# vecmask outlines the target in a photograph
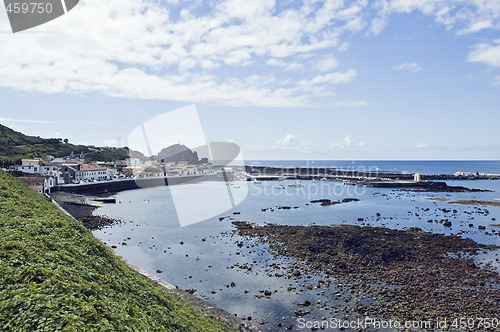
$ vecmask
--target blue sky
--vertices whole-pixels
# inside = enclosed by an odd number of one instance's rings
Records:
[[[273,1],[269,0],[187,1],[83,0],[69,13],[50,23],[12,35],[5,11],[0,9],[0,123],[30,135],[67,138],[74,143],[116,146],[118,137],[125,146],[129,134],[139,125],[163,113],[192,104],[196,105],[204,132],[208,141],[231,141],[241,145],[244,159],[366,159],[500,159],[500,2],[480,0]]]

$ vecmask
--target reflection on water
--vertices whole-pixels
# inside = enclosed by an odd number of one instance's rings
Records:
[[[481,243],[500,244],[499,230],[489,225],[500,219],[500,207],[466,206],[428,199],[432,197],[442,198],[448,201],[460,199],[489,200],[500,197],[500,181],[449,181],[449,185],[459,185],[474,188],[495,190],[487,193],[419,193],[397,190],[347,186],[340,182],[324,181],[317,183],[302,181],[304,187],[289,187],[295,181],[280,181],[287,189],[276,189],[277,182],[264,182],[260,184],[249,183],[247,198],[234,208],[201,222],[181,228],[175,207],[182,205],[184,212],[196,214],[197,209],[211,209],[206,197],[218,192],[217,183],[209,182],[168,187],[147,188],[122,192],[116,195],[118,203],[105,205],[93,213],[119,219],[122,223],[93,233],[105,243],[118,247],[114,250],[131,263],[152,273],[158,270],[164,271],[157,275],[172,284],[184,289],[195,289],[195,294],[224,309],[241,317],[251,317],[253,323],[264,329],[272,330],[297,323],[293,316],[299,303],[310,302],[308,319],[342,318],[346,304],[334,295],[343,289],[336,286],[340,281],[334,279],[328,287],[319,282],[324,276],[309,278],[288,278],[285,272],[290,267],[296,268],[292,260],[281,260],[277,266],[266,251],[266,247],[232,234],[231,220],[243,220],[260,224],[271,223],[294,225],[326,225],[346,223],[350,224],[382,226],[398,229],[419,227],[426,231],[469,237]],[[348,197],[360,198],[360,201],[328,206],[310,203],[313,199],[341,200]],[[496,263],[498,252],[482,255],[479,259]],[[451,221],[451,227],[444,227],[443,220]],[[176,190],[174,205],[171,190]],[[278,209],[288,205],[291,209]],[[486,230],[477,229],[481,224]]]

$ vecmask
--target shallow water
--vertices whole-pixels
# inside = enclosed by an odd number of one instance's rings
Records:
[[[398,229],[419,227],[426,231],[444,234],[458,234],[486,244],[500,244],[500,237],[490,223],[500,223],[500,207],[459,205],[428,199],[437,197],[446,200],[493,200],[500,197],[500,181],[449,181],[448,185],[457,185],[495,191],[483,193],[418,193],[398,190],[347,186],[341,182],[329,181],[302,181],[303,187],[289,187],[290,181],[272,181],[256,184],[249,182],[237,182],[231,188],[234,199],[227,203],[227,191],[221,190],[220,183],[210,182],[182,185],[177,188],[161,187],[120,192],[116,196],[118,203],[105,205],[93,213],[122,220],[123,222],[93,233],[110,246],[116,246],[115,251],[131,263],[152,273],[161,270],[157,275],[172,284],[184,289],[196,289],[195,294],[224,309],[241,317],[251,316],[253,323],[264,329],[275,330],[280,322],[283,329],[290,324],[297,324],[296,318],[292,317],[300,302],[307,300],[314,304],[319,300],[330,304],[326,311],[315,305],[306,319],[343,318],[345,303],[333,295],[342,290],[334,281],[329,289],[315,288],[321,276],[299,280],[271,277],[294,262],[290,260],[280,260],[281,269],[273,269],[265,245],[256,245],[232,233],[231,220],[242,220],[260,224],[271,223],[293,225],[316,225],[347,224],[382,226]],[[200,222],[186,222],[186,216],[197,214],[198,209],[206,211],[208,204],[213,212],[232,205],[242,199],[242,203]],[[310,203],[313,199],[341,200],[350,197],[357,198],[361,201],[327,206]],[[499,253],[482,254],[482,260],[496,262]],[[444,227],[440,221],[446,219],[452,222],[452,227]],[[245,263],[252,267],[251,271],[237,268]],[[273,293],[267,298],[259,291],[269,290]],[[280,182],[287,189],[275,189]],[[486,231],[477,229],[480,224],[486,226]],[[291,206],[288,210],[278,209],[279,206]],[[289,292],[288,287],[298,287]],[[221,200],[220,205],[212,202]],[[363,300],[370,301],[367,295]]]

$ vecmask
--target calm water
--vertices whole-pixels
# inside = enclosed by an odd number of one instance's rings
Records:
[[[347,186],[335,181],[302,181],[303,187],[288,187],[292,180],[277,182],[236,182],[228,188],[225,184],[211,182],[134,190],[118,193],[116,197],[119,203],[105,205],[93,213],[120,219],[122,223],[93,233],[110,246],[116,246],[115,251],[131,263],[152,273],[162,270],[158,276],[183,289],[197,289],[195,294],[224,309],[241,317],[252,316],[252,322],[264,329],[275,330],[280,322],[285,326],[296,323],[293,313],[299,303],[308,300],[314,303],[318,300],[335,301],[327,295],[338,290],[330,289],[324,294],[307,290],[305,285],[315,285],[317,277],[303,281],[296,292],[287,291],[288,287],[297,286],[292,279],[269,277],[271,260],[264,245],[247,247],[244,239],[232,234],[232,220],[243,220],[261,224],[270,223],[294,225],[309,225],[354,224],[384,226],[397,229],[416,226],[428,231],[445,234],[460,234],[482,243],[500,244],[500,236],[487,234],[476,227],[483,224],[491,234],[493,219],[500,220],[500,208],[459,205],[428,199],[437,197],[446,200],[468,199],[485,200],[500,200],[500,181],[449,181],[449,185],[460,185],[472,188],[488,189],[494,192],[480,193],[416,193],[374,188]],[[360,201],[326,207],[310,204],[310,200],[324,198],[339,200],[348,197],[359,197]],[[480,172],[497,173],[498,162],[471,162],[469,166]],[[316,308],[306,319],[336,318],[339,313],[322,311]],[[412,162],[397,162],[386,167],[399,167],[401,171],[413,172]],[[435,173],[445,162],[429,165],[417,161],[427,166],[419,168],[421,172]],[[460,168],[470,162],[454,162],[448,173],[469,170]],[[427,221],[445,219],[452,221],[452,227],[447,228],[436,222]],[[271,290],[274,294],[269,298],[258,298],[261,290]],[[253,266],[251,271],[237,268],[245,263]],[[440,208],[456,209],[458,213],[445,213]],[[277,184],[284,184],[287,189],[276,189]],[[277,209],[280,206],[291,206],[290,210]],[[240,241],[245,242],[243,246],[235,244]],[[282,261],[284,265],[294,262]]]

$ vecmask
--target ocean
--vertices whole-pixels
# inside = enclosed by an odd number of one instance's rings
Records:
[[[500,237],[492,233],[491,224],[500,219],[500,207],[463,205],[449,203],[458,200],[500,201],[500,180],[446,181],[450,185],[456,185],[479,189],[487,189],[491,192],[445,193],[416,192],[388,189],[348,186],[336,181],[301,181],[300,187],[288,186],[295,180],[257,182],[237,181],[228,186],[219,182],[205,182],[168,187],[145,188],[116,193],[117,204],[106,204],[95,210],[94,214],[119,219],[119,223],[93,233],[109,246],[115,246],[114,251],[131,263],[183,289],[196,290],[195,294],[209,302],[241,317],[251,316],[254,323],[264,330],[274,331],[277,324],[297,325],[293,313],[299,303],[307,300],[315,303],[318,298],[317,292],[305,290],[299,294],[287,291],[293,282],[287,279],[269,276],[267,271],[272,260],[264,244],[254,244],[248,248],[237,245],[247,240],[233,233],[232,221],[246,221],[263,225],[267,223],[290,225],[328,225],[349,224],[367,226],[380,226],[396,229],[418,227],[426,231],[447,235],[456,234],[483,243],[500,245]],[[420,172],[424,174],[451,174],[458,172],[500,173],[500,161],[361,161],[350,162],[320,161],[251,161],[256,165],[291,167],[339,167],[343,168],[378,167],[380,171]],[[360,201],[324,207],[309,201],[317,199],[341,200],[345,198],[356,198]],[[266,289],[277,290],[270,298],[259,297],[260,291]],[[315,308],[308,318],[320,319],[325,313]],[[451,220],[452,227],[444,227],[438,220]],[[245,264],[252,264],[252,271],[237,268]],[[320,296],[325,301],[336,301],[326,293]],[[490,254],[482,258],[498,265]],[[313,286],[321,276],[305,281]],[[294,264],[293,260],[282,260],[282,264]],[[276,189],[277,184],[283,185],[286,189]],[[479,225],[487,227],[486,231],[478,229]],[[456,213],[445,212],[455,208]],[[280,209],[284,205],[291,209]]]
[[[335,168],[345,170],[371,170],[383,172],[408,173],[414,173],[419,172],[422,174],[453,174],[456,172],[463,172],[495,174],[500,174],[500,160],[482,161],[425,161],[421,160],[411,161],[392,161],[388,160],[376,161],[338,161],[318,160],[314,161],[304,160],[247,160],[244,164],[259,166],[286,167],[320,167]]]

